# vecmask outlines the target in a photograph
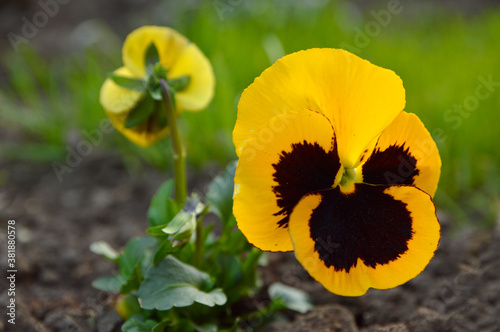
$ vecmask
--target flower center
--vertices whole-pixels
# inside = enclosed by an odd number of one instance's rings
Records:
[[[352,168],[344,168],[341,180],[340,181],[339,186],[342,192],[346,193],[350,193],[354,192],[354,185],[356,177],[356,169]]]

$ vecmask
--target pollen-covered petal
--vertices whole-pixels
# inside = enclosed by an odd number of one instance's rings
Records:
[[[177,60],[169,69],[167,76],[171,80],[185,75],[190,78],[187,88],[175,94],[177,105],[180,109],[195,111],[204,109],[209,103],[213,97],[214,93],[215,81],[213,70],[209,61],[196,45],[191,43],[179,54]]]
[[[438,149],[432,137],[418,117],[411,113],[401,112],[391,124],[381,134],[370,157],[360,167],[363,182],[371,184],[381,184],[385,185],[402,184],[414,185],[427,193],[432,197],[436,191],[440,175],[441,161]]]
[[[146,73],[145,66],[145,54],[147,49],[153,41],[158,51],[161,64],[168,69],[172,67],[177,60],[179,56],[189,44],[189,40],[170,27],[152,26],[143,26],[129,33],[123,45],[122,52],[123,62],[125,66],[138,76],[145,77]]]
[[[239,157],[243,147],[254,132],[275,115],[307,108],[325,114],[332,122],[337,139],[340,159],[344,167],[351,168],[357,166],[365,148],[384,130],[405,106],[405,92],[400,78],[393,71],[379,67],[346,51],[337,49],[310,49],[290,54],[278,60],[261,74],[243,93],[238,106],[238,117],[233,134],[233,140]]]
[[[108,117],[115,128],[131,141],[135,144],[141,147],[147,147],[168,135],[169,131],[168,126],[162,128],[158,127],[157,122],[154,118],[151,117],[143,123],[136,126],[130,128],[126,128],[125,125],[127,117],[127,114],[118,114],[107,112]]]
[[[100,91],[100,102],[106,112],[118,114],[128,112],[136,105],[143,95],[143,93],[138,91],[125,88],[118,85],[108,77],[103,84]],[[125,77],[138,78],[138,76],[133,74],[130,70],[124,67],[122,67],[114,71],[114,74]]]
[[[329,188],[339,181],[340,165],[337,153],[333,129],[329,121],[321,114],[307,109],[298,112],[279,115],[272,118],[260,128],[242,151],[235,174],[235,189],[233,209],[239,228],[251,243],[262,250],[275,251],[289,251],[293,249],[288,230],[288,218],[293,209],[303,196],[311,192]]]
[[[380,289],[392,288],[404,283],[418,275],[428,264],[437,248],[440,237],[440,226],[435,213],[435,207],[429,195],[413,186],[373,186],[365,184],[355,184],[355,192],[345,195],[337,188],[310,194],[302,199],[290,216],[289,229],[297,259],[312,276],[331,292],[346,296],[359,296],[364,294],[370,287]]]

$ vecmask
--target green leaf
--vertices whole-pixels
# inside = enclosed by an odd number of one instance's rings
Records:
[[[168,81],[169,86],[176,92],[180,92],[186,89],[188,86],[190,82],[190,76],[186,75],[183,75],[179,77]]]
[[[279,282],[275,282],[269,286],[268,291],[269,296],[273,300],[280,299],[283,305],[288,309],[296,311],[300,313],[305,313],[312,309],[313,307],[311,299],[309,295],[303,291],[293,287],[285,285]]]
[[[135,315],[140,315],[146,317],[148,313],[141,308],[136,295],[134,294],[129,294],[127,295],[119,295],[115,301],[114,308],[124,320],[128,320]]]
[[[208,323],[203,325],[198,325],[192,322],[191,323],[193,327],[194,327],[197,332],[217,332],[217,325]]]
[[[171,324],[170,320],[167,319],[163,321],[154,326],[151,332],[162,332],[167,331],[166,328],[168,326]]]
[[[147,95],[145,95],[129,113],[126,120],[125,127],[130,128],[140,124],[148,119],[149,116],[154,112],[155,106],[154,100]]]
[[[92,286],[97,289],[104,291],[111,292],[117,292],[119,291],[121,287],[126,281],[122,276],[118,275],[114,275],[112,276],[108,276],[102,277],[92,282]]]
[[[159,265],[150,267],[145,274],[145,278],[140,287],[138,293],[143,309],[169,310],[173,307],[184,307],[192,305],[195,302],[209,306],[222,305],[226,303],[227,299],[221,289],[215,289],[209,292],[201,290],[209,283],[209,275],[189,265],[183,263],[172,256],[168,256]]]
[[[130,291],[139,287],[141,274],[141,262],[147,250],[155,244],[155,239],[150,237],[145,237],[141,238],[134,238],[126,245],[123,253],[120,258],[119,264],[120,268],[120,275],[126,282],[120,287],[120,292],[127,295]]]
[[[118,85],[124,88],[141,92],[144,92],[146,89],[146,84],[144,80],[142,79],[133,78],[120,76],[113,73],[112,73],[108,75],[109,78]]]
[[[114,262],[118,261],[119,256],[118,252],[113,249],[107,242],[103,241],[96,241],[98,242],[93,242],[90,246],[90,250],[94,253],[102,256],[109,260]]]
[[[253,284],[255,277],[259,260],[263,253],[260,249],[253,247],[249,252],[245,260],[242,265],[242,272],[247,282]]]
[[[151,332],[153,328],[157,325],[157,322],[156,322],[152,320],[146,320],[145,322],[144,318],[138,315],[134,315],[122,325],[122,331],[125,332]]]
[[[134,271],[136,267],[143,257],[146,250],[151,247],[155,244],[155,240],[150,237],[144,237],[140,238],[135,238],[129,241],[125,247],[124,251],[120,258],[120,271],[122,275],[127,276],[131,275]]]
[[[226,253],[220,253],[217,258],[217,265],[220,271],[219,276],[219,281],[225,291],[230,292],[234,287],[237,284],[241,281],[242,277],[242,271],[241,264],[239,259],[233,255]],[[229,293],[228,296],[231,297]]]
[[[232,162],[221,175],[214,178],[210,184],[206,195],[206,199],[210,204],[210,210],[220,218],[223,223],[229,223],[232,218],[232,211],[234,184],[234,178],[237,162]]]
[[[154,255],[153,261],[154,265],[158,265],[167,255],[174,252],[176,248],[173,248],[171,240],[167,237],[165,237],[160,244]]]
[[[148,210],[148,221],[151,227],[165,225],[170,222],[170,221],[179,211],[175,202],[171,197],[172,197],[174,189],[174,183],[173,179],[169,179],[163,183],[156,193],[152,199],[151,204]]]
[[[154,68],[156,64],[160,62],[159,52],[158,51],[156,45],[152,41],[145,52],[145,66],[146,68],[150,67]]]

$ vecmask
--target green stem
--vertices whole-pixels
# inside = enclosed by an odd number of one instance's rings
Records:
[[[184,149],[182,143],[176,120],[177,116],[177,113],[173,104],[167,81],[164,79],[160,79],[159,81],[162,93],[163,99],[162,105],[167,115],[167,119],[170,130],[170,135],[173,154],[175,186],[175,197],[177,205],[182,209],[185,204],[187,193],[186,168],[185,163],[185,156],[186,154]]]
[[[196,228],[196,232],[194,260],[194,266],[199,269],[201,266],[203,255],[203,214],[198,217]]]

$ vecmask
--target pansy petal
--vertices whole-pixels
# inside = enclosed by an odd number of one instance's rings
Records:
[[[402,112],[381,134],[371,155],[361,167],[362,181],[366,183],[387,185],[398,184],[407,184],[416,186],[432,196],[436,191],[440,175],[441,162],[438,149],[432,137],[418,117],[414,114]]]
[[[189,85],[185,90],[175,93],[176,101],[179,108],[187,110],[201,110],[205,108],[212,98],[214,93],[215,79],[211,64],[198,47],[194,44],[189,44],[178,56],[177,60],[169,69],[167,76],[171,80],[185,75],[190,77]]]
[[[337,188],[311,194],[302,199],[290,216],[289,229],[297,258],[309,273],[326,288],[333,293],[346,296],[361,296],[371,287],[381,289],[391,288],[402,284],[418,275],[426,266],[433,256],[440,240],[440,226],[435,213],[435,207],[429,195],[414,186],[373,186],[365,184],[357,184],[354,193],[346,195]]]
[[[108,77],[103,84],[100,91],[100,102],[106,112],[118,114],[128,112],[136,105],[143,95],[143,93],[138,91],[125,88],[118,85]],[[114,74],[125,77],[136,78],[139,76],[133,74],[130,70],[124,67],[122,67],[114,71]]]
[[[136,126],[130,128],[126,128],[125,125],[127,117],[127,114],[118,114],[107,112],[109,118],[114,127],[131,141],[135,144],[142,147],[147,147],[151,145],[169,134],[169,130],[168,126],[162,127],[164,128],[159,128],[156,121],[151,117],[143,123]]]
[[[239,228],[251,243],[262,250],[277,251],[289,251],[293,249],[288,230],[288,218],[294,207],[304,195],[318,190],[330,188],[339,181],[340,165],[335,144],[333,128],[327,118],[316,112],[307,110],[279,115],[270,119],[246,145],[241,154],[235,176],[235,189],[233,209]]]
[[[122,53],[124,66],[128,68],[135,74],[144,77],[146,73],[145,66],[145,53],[151,43],[154,43],[158,51],[161,64],[167,69],[172,67],[179,56],[189,44],[189,40],[171,28],[158,26],[143,26],[131,32],[127,37],[124,43]]]
[[[346,51],[337,49],[310,49],[285,56],[263,72],[243,93],[238,106],[238,117],[233,134],[233,140],[239,157],[243,147],[254,132],[275,115],[307,108],[325,114],[332,123],[336,134],[340,159],[343,165],[348,168],[354,168],[366,148],[391,122],[405,106],[405,92],[400,78],[393,71],[379,67]]]

